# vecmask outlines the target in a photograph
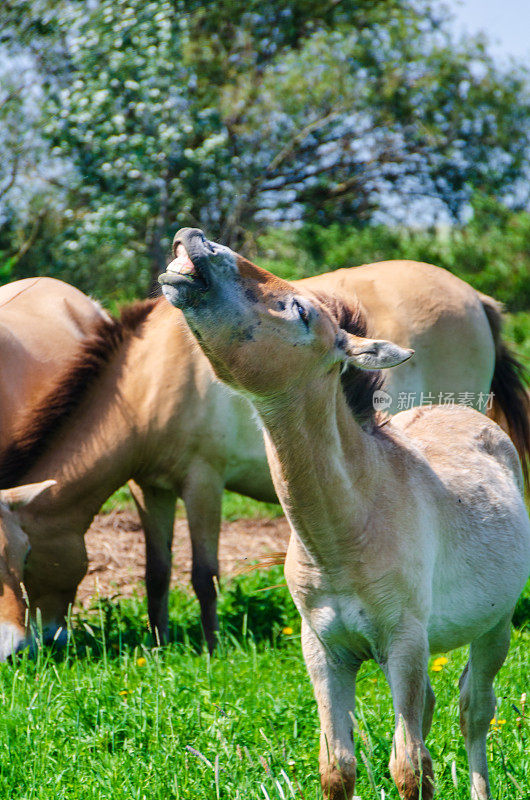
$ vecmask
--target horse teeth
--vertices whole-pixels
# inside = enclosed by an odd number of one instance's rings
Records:
[[[195,275],[196,269],[193,263],[189,257],[183,245],[179,244],[177,248],[175,259],[167,266],[167,271],[183,275]]]

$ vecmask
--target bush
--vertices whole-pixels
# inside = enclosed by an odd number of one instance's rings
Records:
[[[257,258],[261,265],[289,280],[336,269],[383,260],[408,259],[428,262],[447,269],[479,290],[503,302],[509,311],[530,310],[530,212],[511,212],[495,201],[484,198],[475,198],[475,215],[467,226],[426,231],[380,226],[342,226],[335,224],[325,227],[315,225],[305,226],[297,230],[271,230],[257,239]]]

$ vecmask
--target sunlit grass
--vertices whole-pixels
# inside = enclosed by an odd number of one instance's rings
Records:
[[[264,519],[281,516],[283,512],[279,504],[265,503],[231,492],[225,491],[223,495],[222,514],[224,520],[232,521],[239,518]],[[135,505],[128,487],[124,486],[112,495],[106,502],[102,508],[102,513],[108,513],[114,509],[134,511]],[[183,504],[178,502],[176,512],[177,517],[185,517],[185,510]]]
[[[280,505],[271,503],[262,503],[247,497],[230,492],[225,491],[223,497],[223,503],[222,507],[223,519],[231,521],[240,518],[247,518],[262,519],[282,516],[283,513]]]
[[[316,706],[300,652],[299,618],[285,589],[266,589],[280,582],[280,569],[254,574],[225,585],[221,595],[222,640],[218,655],[211,659],[200,649],[196,601],[179,590],[171,595],[172,630],[181,643],[152,649],[146,627],[145,600],[135,599],[102,603],[73,620],[74,637],[63,654],[40,649],[34,661],[26,655],[0,667],[0,796],[19,800],[108,800],[250,799],[321,798],[317,770],[318,724]],[[529,631],[514,630],[509,656],[497,680],[498,719],[505,722],[491,726],[487,744],[496,800],[511,800],[528,795],[530,767],[529,716],[521,698],[528,689]],[[369,661],[359,673],[357,716],[358,794],[363,798],[399,798],[387,770],[392,730],[392,710],[389,689],[378,667]],[[466,759],[458,723],[457,681],[467,657],[464,650],[431,661],[430,676],[438,701],[428,745],[435,761],[438,796],[452,800],[468,800]],[[455,762],[457,789],[450,773]]]

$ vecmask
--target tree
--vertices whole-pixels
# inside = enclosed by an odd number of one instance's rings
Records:
[[[48,144],[42,136],[42,122],[41,111],[46,92],[61,79],[67,80],[65,73],[67,62],[65,42],[59,34],[57,18],[79,18],[72,12],[80,6],[73,0],[5,0],[0,6],[0,278],[7,279],[21,260],[26,258],[41,231],[41,226],[52,202],[52,186],[57,171],[65,173],[65,164],[60,165],[51,157]]]
[[[55,37],[62,67],[47,87],[44,131],[59,156],[74,163],[78,181],[69,184],[69,217],[63,230],[64,248],[53,257],[67,265],[74,258],[79,274],[106,284],[125,283],[139,274],[145,286],[164,266],[171,233],[180,225],[197,225],[234,247],[246,247],[246,235],[272,222],[300,220],[366,222],[383,217],[410,218],[410,208],[437,210],[458,221],[475,187],[492,196],[525,199],[520,190],[528,148],[530,106],[527,77],[520,69],[499,70],[481,40],[454,42],[448,31],[446,11],[436,0],[400,0],[344,2],[337,0],[217,0],[208,4],[194,0],[102,0],[95,5],[69,3],[67,18],[56,17]]]

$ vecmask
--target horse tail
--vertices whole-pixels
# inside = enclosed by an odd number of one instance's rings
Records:
[[[495,365],[491,388],[493,403],[489,416],[497,422],[507,431],[517,450],[521,461],[526,489],[530,486],[529,473],[530,445],[530,395],[528,389],[529,378],[525,368],[502,338],[503,314],[503,305],[491,297],[479,293],[482,305],[490,326],[495,346]]]

